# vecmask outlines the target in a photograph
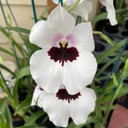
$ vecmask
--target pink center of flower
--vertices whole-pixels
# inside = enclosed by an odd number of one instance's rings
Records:
[[[56,97],[58,97],[59,100],[64,100],[68,101],[69,104],[71,100],[77,100],[75,99],[79,98],[79,96],[81,96],[80,92],[74,95],[67,94],[69,93],[65,90],[67,89],[61,89],[57,92]]]
[[[71,47],[67,48],[68,44],[68,42],[66,43],[60,43],[62,42],[59,43],[60,47],[52,47],[48,52],[49,57],[50,55],[50,59],[53,59],[56,63],[58,60],[60,64],[61,62],[63,67],[64,66],[64,62],[71,61],[69,62],[73,62],[73,60],[77,60],[76,59],[79,55],[79,54],[78,50],[74,47]]]

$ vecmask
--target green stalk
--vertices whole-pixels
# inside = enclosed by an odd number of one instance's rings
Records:
[[[76,8],[76,6],[80,1],[81,0],[77,0],[74,5],[69,8],[68,11],[69,13],[75,6]]]

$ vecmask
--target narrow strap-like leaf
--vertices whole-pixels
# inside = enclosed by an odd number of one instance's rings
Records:
[[[116,67],[118,63],[123,52],[124,51],[128,41],[128,38],[127,38],[123,46],[122,50],[121,50],[119,55],[111,71],[109,76],[106,81],[104,86],[103,89],[102,89],[100,94],[102,94],[103,93],[105,89],[108,84],[108,83],[110,80],[110,78]]]

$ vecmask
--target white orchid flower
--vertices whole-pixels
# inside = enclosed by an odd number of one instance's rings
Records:
[[[87,0],[80,0],[80,2],[75,6],[77,7],[75,7],[71,10],[71,14],[72,13],[76,15],[81,16],[84,20],[88,21],[88,16],[90,12],[91,14],[92,8],[92,2],[91,2]],[[77,0],[63,0],[64,6],[67,8],[69,8],[76,3]],[[58,4],[58,0],[51,0],[56,4]]]
[[[117,23],[116,18],[115,11],[113,3],[113,0],[100,0],[101,3],[105,6],[108,13],[107,19],[108,18],[111,24],[112,25],[116,25]]]
[[[71,95],[67,93],[66,89],[63,88],[59,90],[56,94],[52,93],[48,93],[43,90],[43,89],[38,86],[37,86],[35,90],[33,95],[32,104],[30,105],[37,105],[42,108],[44,109],[44,111],[48,113],[49,117],[50,120],[57,126],[65,127],[68,125],[68,121],[70,117],[71,117],[76,125],[78,125],[86,122],[87,118],[90,113],[94,111],[95,107],[96,96],[93,90],[89,88],[86,88],[80,92],[74,95]]]
[[[80,16],[87,21],[88,21],[88,14],[92,12],[93,11],[92,2],[91,2],[87,0],[80,0],[80,1],[77,5],[76,7],[71,10],[71,13],[75,13],[73,14],[78,15]],[[101,3],[105,6],[108,13],[107,19],[108,18],[111,24],[111,25],[115,25],[117,24],[115,12],[114,6],[113,4],[113,0],[100,0]],[[69,8],[74,5],[77,0],[63,0],[64,4],[66,7],[67,8]],[[51,0],[55,3],[58,4],[58,0]]]
[[[94,42],[92,32],[91,23],[82,23],[75,26],[75,20],[73,16],[69,13],[62,7],[59,5],[58,7],[53,10],[46,21],[40,21],[35,24],[32,29],[29,38],[31,43],[33,43],[44,49],[39,50],[33,54],[30,60],[30,69],[32,76],[38,85],[44,89],[47,92],[52,93],[50,92],[57,93],[62,84],[63,86],[64,84],[69,94],[75,94],[80,91],[86,86],[90,84],[91,84],[97,69],[97,63],[95,58],[91,52],[94,50]]]

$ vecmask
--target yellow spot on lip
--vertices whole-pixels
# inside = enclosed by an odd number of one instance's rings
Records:
[[[67,43],[61,43],[63,48],[65,48],[66,44]]]
[[[68,42],[62,41],[64,42],[59,42],[60,48],[67,48],[68,44]]]

